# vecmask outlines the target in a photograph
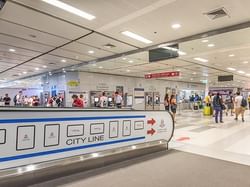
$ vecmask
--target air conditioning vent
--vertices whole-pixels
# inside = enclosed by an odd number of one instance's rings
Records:
[[[211,20],[213,20],[224,17],[227,17],[225,16],[230,17],[228,13],[224,7],[221,8],[217,9],[216,9],[206,13],[204,14]]]

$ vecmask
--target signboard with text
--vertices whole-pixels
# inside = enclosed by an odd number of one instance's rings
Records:
[[[0,170],[15,167],[21,166],[70,157],[78,155],[97,153],[103,151],[114,148],[119,148],[125,146],[129,146],[159,140],[164,140],[169,141],[173,134],[174,127],[172,118],[170,114],[164,111],[151,112],[149,111],[105,111],[56,111],[25,111],[5,112],[1,111],[0,116]]]
[[[171,72],[165,72],[157,73],[147,74],[145,75],[145,79],[161,78],[166,77],[176,77],[180,76],[180,72],[178,71],[175,71]]]

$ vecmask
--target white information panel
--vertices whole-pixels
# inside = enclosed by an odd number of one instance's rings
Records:
[[[18,126],[17,129],[17,139],[16,144],[17,142],[16,149],[17,150],[21,150],[34,149],[35,145],[35,126],[33,125],[25,126]]]
[[[53,110],[49,111],[35,111],[31,110],[27,111],[16,110],[15,112],[1,110],[0,115],[0,169],[4,169],[43,162],[63,158],[102,151],[109,149],[139,144],[157,140],[170,140],[172,136],[174,127],[171,115],[165,111],[158,111],[154,112],[146,111],[83,111],[79,110],[57,111]]]

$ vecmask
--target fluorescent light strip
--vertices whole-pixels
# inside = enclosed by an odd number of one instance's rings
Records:
[[[74,7],[62,2],[58,0],[42,0],[42,1],[52,5],[59,8],[69,12],[73,14],[77,15],[88,20],[92,20],[96,18],[96,17],[92,15],[78,9]]]
[[[194,58],[194,60],[202,62],[208,62],[208,60],[206,59],[201,58],[197,57],[198,58]]]
[[[153,42],[141,36],[136,34],[129,31],[123,31],[122,34],[134,39],[142,42],[148,44],[152,43]]]
[[[241,74],[245,74],[245,72],[243,71],[236,71]]]
[[[229,68],[231,67],[227,68],[227,69],[232,71],[236,71],[236,69],[234,68]]]

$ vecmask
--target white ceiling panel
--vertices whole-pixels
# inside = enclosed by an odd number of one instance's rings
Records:
[[[121,53],[137,49],[137,48],[131,46],[117,41],[101,35],[96,33],[92,34],[79,40],[78,41],[78,42],[92,46],[115,53]],[[108,48],[104,46],[108,44],[111,44],[115,46],[116,47],[110,48]]]
[[[89,56],[95,58],[99,58],[113,55],[114,53],[106,51],[96,48],[85,45],[75,42],[71,43],[63,47],[62,49],[65,49],[70,50],[70,51],[79,53],[83,55]],[[94,51],[94,53],[92,54],[88,53],[88,51]]]
[[[30,9],[20,6],[9,1],[7,1],[4,8],[0,13],[0,17],[3,19],[26,26],[32,28],[45,32],[52,34],[53,34],[69,39],[75,39],[79,37],[89,33],[89,31],[78,27],[71,24],[57,19]],[[13,14],[13,12],[18,12],[18,17],[17,14]],[[38,3],[43,3],[40,1],[35,1]]]
[[[65,49],[59,48],[61,49],[57,49],[50,53],[51,54],[55,55],[59,57],[61,57],[61,59],[65,59],[64,58],[67,60],[68,59],[74,59],[80,63],[82,61],[88,61],[93,60],[96,58],[88,55],[87,55],[77,52],[71,50]]]
[[[127,20],[132,19],[137,15],[135,15],[131,18],[130,16],[132,13],[137,14],[134,12],[140,11],[141,9],[145,9],[146,12],[157,0],[141,0],[137,1],[131,0],[120,0],[118,4],[116,0],[86,0],[82,1],[76,0],[62,0],[66,3],[77,8],[95,16],[96,19],[89,21],[82,18],[59,9],[40,1],[28,0],[15,0],[27,5],[35,8],[49,13],[78,24],[94,29],[100,29],[104,27],[110,27],[111,23],[115,24],[118,20],[122,18]]]
[[[12,48],[16,48],[14,47],[20,48],[32,50],[40,52],[46,52],[54,48],[52,47],[33,42],[22,39],[16,38],[9,36],[1,34],[0,35],[0,44],[5,45],[7,49],[7,47]]]
[[[43,32],[32,29],[26,27],[11,23],[1,20],[0,21],[0,33],[4,33],[9,35],[12,36],[21,38],[32,41],[47,45],[57,47],[55,46],[59,46],[69,41],[60,37],[57,37]]]
[[[0,44],[0,51],[8,56],[20,56],[18,55],[28,57],[34,57],[39,55],[42,53],[38,52],[32,51],[24,49],[19,48],[15,48],[16,51],[14,52],[9,52],[10,47],[6,46],[7,45]]]
[[[187,36],[193,35],[199,33],[224,27],[247,21],[249,21],[250,14],[248,9],[249,9],[249,0],[241,0],[240,3],[233,0],[225,0],[201,1],[193,0],[185,1],[181,0],[177,0],[172,3],[161,6],[153,11],[146,14],[140,15],[136,18],[128,21],[119,25],[118,24],[102,32],[108,34],[116,38],[127,41],[135,45],[142,47],[147,45],[128,38],[120,33],[123,31],[128,30],[136,33],[148,39],[153,41],[154,45],[160,43],[164,41],[169,41]],[[230,13],[230,17],[226,17],[213,21],[209,20],[204,14],[204,13],[220,7],[225,7],[228,11]],[[171,25],[176,22],[181,24],[182,28],[177,31],[172,29]],[[160,2],[159,1],[154,3],[156,4]]]

